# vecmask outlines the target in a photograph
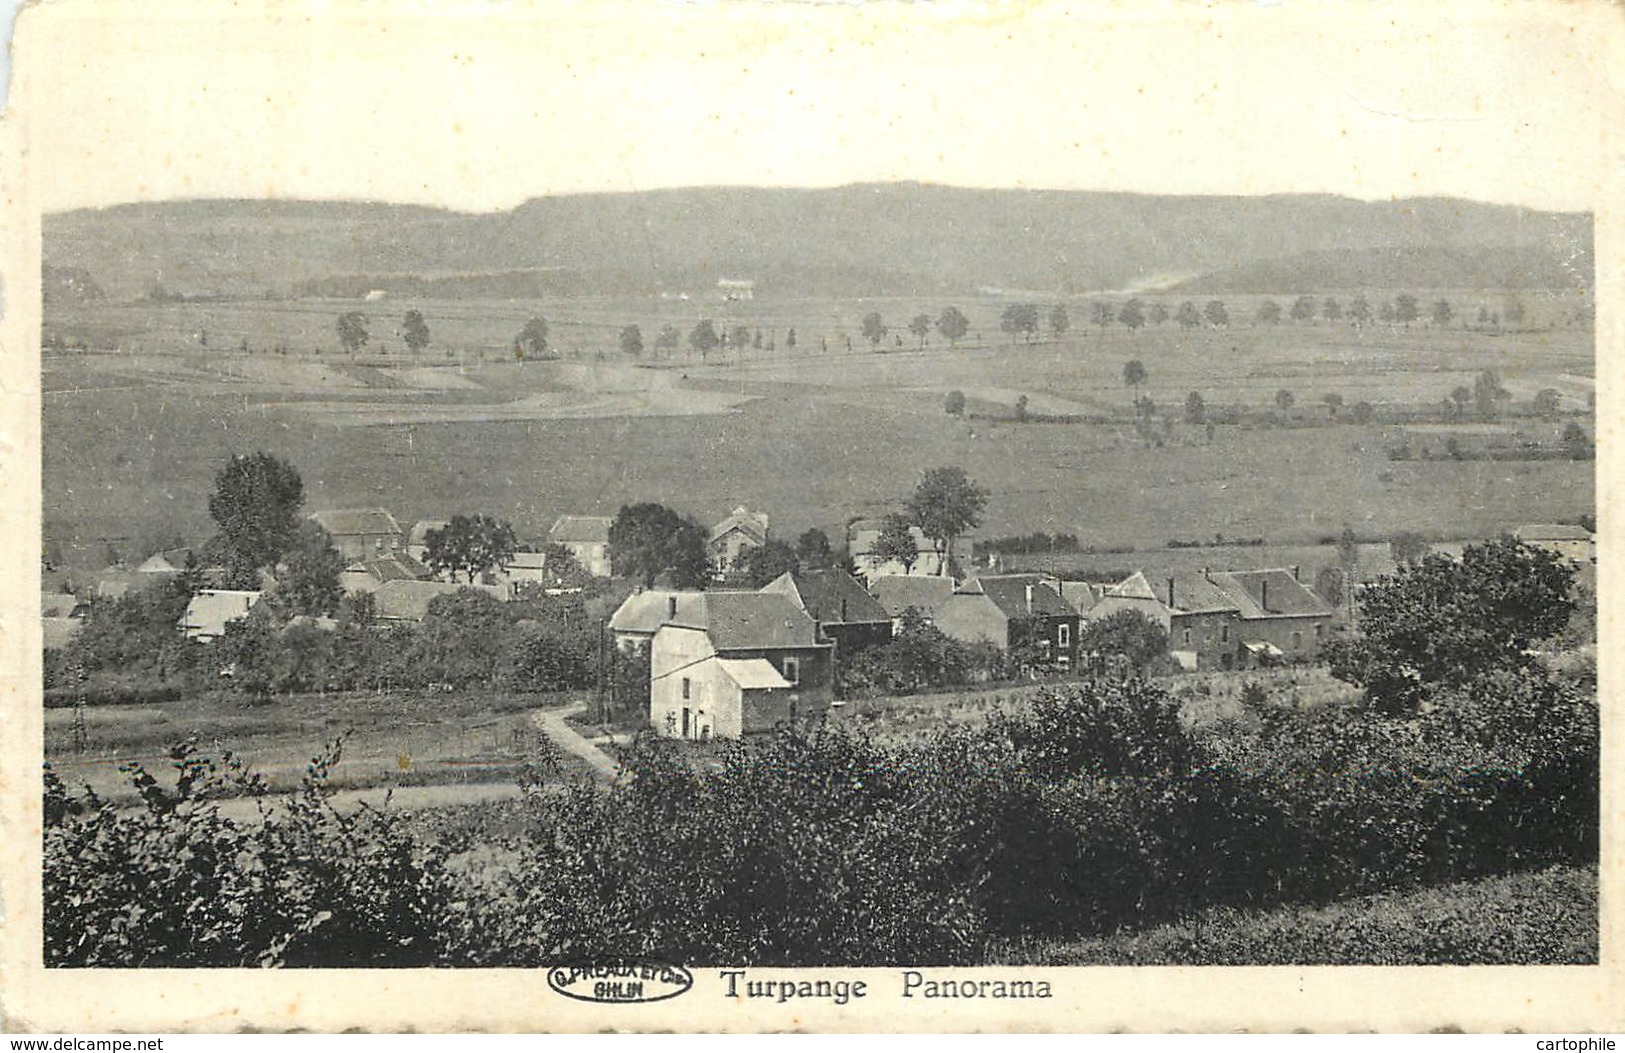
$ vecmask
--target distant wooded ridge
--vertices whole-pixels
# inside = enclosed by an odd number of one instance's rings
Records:
[[[469,214],[416,206],[339,202],[212,200],[127,205],[51,214],[44,221],[44,261],[53,268],[86,274],[113,299],[135,299],[158,292],[177,296],[350,295],[367,277],[421,283],[426,295],[528,297],[533,294],[640,295],[715,292],[719,278],[754,281],[756,297],[843,296],[942,296],[992,290],[1041,295],[1100,292],[1314,292],[1359,288],[1588,290],[1593,284],[1593,228],[1590,214],[1560,213],[1442,198],[1367,202],[1327,195],[1163,196],[1082,191],[978,189],[900,183],[855,185],[831,189],[703,188],[545,197],[499,213]],[[548,281],[514,278],[526,273],[551,275]]]

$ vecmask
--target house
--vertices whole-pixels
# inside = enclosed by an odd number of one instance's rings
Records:
[[[732,738],[821,717],[829,708],[833,692],[832,645],[818,640],[817,623],[782,593],[715,592],[692,594],[693,601],[655,631],[650,646],[651,677],[650,722],[657,736],[689,739]]]
[[[487,576],[488,582],[508,589],[510,596],[516,595],[521,586],[530,585],[542,588],[548,584],[547,559],[545,552],[513,552],[505,565],[490,572]]]
[[[1071,669],[1076,659],[1080,615],[1044,577],[1032,573],[972,577],[953,592],[936,613],[935,624],[946,636],[968,643],[987,641],[1006,651],[1021,650],[1035,652],[1038,660]]]
[[[881,560],[872,552],[885,524],[879,518],[862,518],[851,521],[847,526],[846,543],[856,570],[866,581],[880,575],[949,576],[958,568],[973,567],[973,543],[970,537],[956,538],[948,551],[946,563],[938,553],[935,545],[917,525],[909,528],[915,544],[916,554],[913,564],[907,567],[897,560]]]
[[[483,593],[503,602],[509,599],[508,590],[496,586],[460,584],[437,581],[409,580],[392,580],[381,585],[373,592],[377,619],[381,621],[394,622],[422,622],[427,615],[429,606],[435,599],[469,589]]]
[[[648,648],[657,630],[669,621],[693,622],[701,618],[705,597],[724,595],[720,592],[705,593],[695,590],[646,589],[635,592],[624,600],[609,619],[608,628],[618,648],[627,653]]]
[[[1518,527],[1514,532],[1515,537],[1526,544],[1543,549],[1556,555],[1582,564],[1595,563],[1596,559],[1595,535],[1581,527],[1567,524],[1531,524]]]
[[[314,512],[307,517],[318,524],[330,535],[333,545],[344,558],[354,561],[374,558],[395,552],[403,546],[405,536],[391,513],[381,508],[327,510]]]
[[[435,520],[421,520],[414,523],[408,535],[406,546],[407,553],[420,562],[426,561],[428,549],[428,534],[432,531],[437,531],[449,526],[449,521]]]
[[[707,542],[707,553],[714,575],[720,577],[739,565],[739,561],[745,552],[765,545],[769,536],[769,516],[764,513],[752,512],[743,506],[734,509],[728,517],[714,527]]]
[[[549,531],[549,542],[564,546],[570,552],[585,571],[595,577],[606,578],[611,576],[612,571],[609,555],[609,532],[612,521],[610,517],[565,515],[558,518]]]
[[[432,571],[405,551],[398,551],[377,558],[358,561],[347,566],[340,576],[340,582],[346,593],[376,592],[386,582],[402,580],[421,581],[433,578]]]
[[[42,634],[42,645],[44,649],[60,648],[68,644],[78,632],[82,625],[86,606],[73,595],[65,592],[42,592],[41,614]]]
[[[192,597],[178,625],[187,638],[207,643],[223,635],[227,624],[245,617],[263,595],[261,591],[204,589]]]
[[[844,658],[864,649],[890,641],[893,634],[893,619],[884,606],[864,589],[856,579],[839,568],[784,573],[762,588],[760,592],[778,592],[787,596],[817,623],[821,640],[835,644],[837,655]]]
[[[953,593],[955,584],[952,578],[937,576],[912,576],[880,574],[869,579],[868,590],[892,619],[894,631],[901,628],[901,622],[906,611],[912,610],[927,623],[934,621],[937,613]]]
[[[1261,659],[1303,661],[1317,659],[1329,635],[1333,611],[1329,605],[1287,569],[1272,569],[1213,573],[1212,580],[1236,602],[1243,649],[1250,663]]]

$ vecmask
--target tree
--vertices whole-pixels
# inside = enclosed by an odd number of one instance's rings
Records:
[[[1336,420],[1340,413],[1344,404],[1344,399],[1341,394],[1334,392],[1329,392],[1323,396],[1322,401],[1327,407],[1330,418]]]
[[[668,574],[674,588],[694,588],[702,585],[707,575],[706,531],[695,522],[660,504],[640,503],[621,507],[611,525],[609,533],[609,554],[615,575],[640,579],[645,588],[652,588],[660,575]]]
[[[452,581],[456,583],[458,572],[464,573],[468,582],[473,583],[486,572],[505,567],[511,562],[517,543],[516,536],[511,525],[482,514],[471,516],[455,514],[446,526],[428,531],[426,538],[425,564],[438,573],[449,572]]]
[[[314,522],[306,520],[298,524],[294,542],[285,554],[283,564],[278,570],[275,594],[282,608],[292,615],[326,616],[335,613],[344,595],[340,577],[347,563],[334,546],[326,530]]]
[[[949,306],[944,309],[938,319],[936,325],[939,334],[949,341],[951,347],[956,347],[957,341],[965,336],[969,329],[969,322],[965,315],[955,306]]]
[[[1461,688],[1494,671],[1519,670],[1537,663],[1532,647],[1564,629],[1573,611],[1574,565],[1543,549],[1509,538],[1465,547],[1459,560],[1432,553],[1367,586],[1359,600],[1362,635],[1331,648],[1331,674],[1365,689],[1367,703],[1384,713],[1411,713],[1439,687]]]
[[[1440,299],[1433,303],[1431,317],[1434,325],[1442,328],[1447,327],[1453,318],[1455,313],[1451,304],[1446,299]]]
[[[1395,297],[1393,319],[1407,328],[1420,317],[1419,305],[1415,296],[1405,293]]]
[[[1218,328],[1227,326],[1229,321],[1228,313],[1223,302],[1219,300],[1212,300],[1206,306],[1203,313],[1206,320],[1211,326]]]
[[[1169,645],[1167,632],[1159,623],[1138,611],[1125,609],[1089,623],[1079,635],[1079,653],[1101,656],[1119,656],[1127,660],[1136,672],[1143,672],[1166,657]]]
[[[681,340],[681,335],[675,326],[668,324],[663,326],[654,343],[654,349],[669,354],[677,349]]]
[[[1457,420],[1465,417],[1467,406],[1473,401],[1473,392],[1465,385],[1458,385],[1450,393],[1449,400],[1453,407],[1453,414]]]
[[[941,567],[951,574],[948,565],[953,542],[962,534],[978,525],[989,494],[986,490],[967,478],[964,469],[957,467],[940,467],[927,470],[923,475],[908,503],[907,510],[925,535],[935,546]]]
[[[896,512],[886,514],[882,521],[882,527],[871,548],[871,556],[880,563],[897,562],[903,566],[905,574],[910,572],[919,555],[912,529],[914,525],[906,515]]]
[[[1368,424],[1373,420],[1375,413],[1374,406],[1368,401],[1362,400],[1355,403],[1350,411],[1350,419],[1358,424]]]
[[[929,315],[925,313],[920,313],[913,317],[909,323],[908,330],[919,340],[919,349],[924,350],[927,338],[932,328],[932,322]]]
[[[1294,404],[1295,398],[1292,392],[1285,389],[1279,389],[1275,395],[1275,402],[1280,411],[1284,414],[1289,412]]]
[[[542,358],[546,356],[549,348],[548,338],[549,328],[546,320],[538,316],[532,316],[524,325],[515,339],[515,349],[519,358]]]
[[[1332,608],[1340,607],[1346,599],[1346,584],[1343,570],[1336,566],[1324,566],[1318,571],[1314,580],[1313,591]]]
[[[1001,313],[1000,330],[1014,337],[1018,336],[1028,343],[1037,334],[1039,327],[1039,311],[1037,305],[1028,303],[1008,304]]]
[[[1194,329],[1202,324],[1202,315],[1193,301],[1183,301],[1179,307],[1174,318],[1183,329]]]
[[[255,589],[260,587],[259,569],[274,566],[293,543],[298,525],[298,513],[304,499],[302,481],[293,466],[268,453],[260,451],[250,455],[233,455],[216,475],[214,490],[208,500],[209,513],[219,527],[219,542],[230,588]]]
[[[691,348],[701,356],[702,360],[713,350],[719,346],[720,340],[711,319],[702,319],[689,334],[688,341]]]
[[[1169,320],[1170,314],[1167,306],[1160,301],[1153,303],[1149,311],[1149,318],[1152,324],[1159,326],[1165,324]]]
[[[1343,317],[1343,311],[1340,302],[1334,298],[1328,297],[1323,302],[1321,309],[1323,318],[1329,322],[1337,322]]]
[[[1571,421],[1564,428],[1562,434],[1562,442],[1566,452],[1571,460],[1591,460],[1595,454],[1595,448],[1585,429],[1577,423]]]
[[[1390,538],[1390,555],[1397,566],[1409,566],[1420,562],[1430,549],[1428,543],[1420,534],[1413,531],[1400,531]]]
[[[1561,408],[1561,394],[1554,389],[1547,388],[1537,392],[1533,400],[1533,408],[1536,414],[1545,420],[1552,421],[1559,417]]]
[[[1314,318],[1316,311],[1313,299],[1306,295],[1301,295],[1294,300],[1290,312],[1290,316],[1293,321],[1299,323],[1310,321]]]
[[[1278,324],[1282,317],[1282,309],[1278,301],[1272,300],[1266,300],[1258,306],[1255,315],[1256,321],[1262,324]]]
[[[1145,325],[1145,316],[1142,302],[1135,298],[1130,298],[1123,306],[1118,315],[1118,320],[1133,333],[1137,333],[1138,329]]]
[[[956,389],[947,393],[944,404],[946,413],[953,416],[962,416],[966,407],[966,397],[962,391]]]
[[[1110,325],[1116,315],[1110,303],[1102,301],[1096,301],[1091,306],[1091,319],[1096,326],[1103,329]]]
[[[1357,327],[1361,327],[1370,324],[1373,318],[1372,309],[1369,301],[1365,296],[1359,295],[1351,302],[1348,313],[1351,323]]]
[[[802,533],[797,540],[795,554],[804,569],[821,569],[835,566],[836,562],[830,540],[825,532],[818,528],[813,527]]]
[[[1525,306],[1521,300],[1514,297],[1507,301],[1502,313],[1505,320],[1509,325],[1515,328],[1521,326],[1525,320],[1527,312]]]
[[[1048,321],[1051,334],[1057,338],[1063,337],[1070,327],[1069,315],[1065,306],[1057,303],[1050,311]]]
[[[1497,374],[1492,370],[1487,369],[1480,372],[1475,379],[1473,390],[1474,403],[1481,419],[1488,420],[1494,419],[1498,414],[1498,403],[1510,397],[1510,393],[1504,388]]]
[[[1396,318],[1396,310],[1393,302],[1389,300],[1383,300],[1377,310],[1377,320],[1384,324],[1392,324]]]
[[[730,331],[729,342],[736,351],[742,351],[751,344],[751,331],[747,326],[737,325]]]
[[[797,346],[797,333],[793,327],[788,330],[786,338],[786,346],[788,351],[794,351]]]
[[[1139,403],[1139,386],[1145,382],[1147,375],[1145,368],[1139,360],[1135,359],[1125,363],[1122,373],[1124,384],[1132,389],[1134,394],[1134,403],[1137,407]]]
[[[798,556],[788,543],[772,537],[764,545],[745,548],[740,554],[735,568],[744,573],[752,588],[760,588],[786,573],[798,573],[801,568]]]
[[[1025,421],[1028,415],[1029,397],[1025,394],[1020,394],[1017,399],[1015,405],[1016,419],[1019,421]]]
[[[368,343],[369,337],[366,318],[361,312],[351,311],[340,315],[336,322],[337,335],[342,348],[347,352],[353,354]]]
[[[878,311],[871,311],[863,317],[860,329],[861,334],[871,342],[872,348],[878,348],[879,343],[886,336],[888,329]]]
[[[416,355],[430,344],[430,332],[422,313],[415,309],[407,311],[403,319],[401,337],[409,351]]]
[[[1191,391],[1187,396],[1185,403],[1185,419],[1191,424],[1203,424],[1206,420],[1205,402],[1199,392]]]
[[[622,328],[619,339],[620,349],[622,353],[631,357],[640,357],[644,349],[643,338],[640,327],[635,323]]]

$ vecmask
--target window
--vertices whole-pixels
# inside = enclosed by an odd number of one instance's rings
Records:
[[[783,660],[783,668],[784,678],[792,684],[799,684],[799,658],[786,656]]]
[[[1188,648],[1191,644],[1192,640],[1192,630],[1189,628],[1185,628],[1182,635],[1183,645]]]
[[[1314,627],[1315,637],[1318,639],[1323,636],[1324,625],[1318,622]]]
[[[1228,625],[1221,625],[1220,639],[1221,643],[1228,643],[1229,637]]]
[[[1058,625],[1057,634],[1057,643],[1060,648],[1065,649],[1070,647],[1071,643],[1071,627],[1069,623],[1062,623]]]
[[[1291,635],[1291,646],[1294,651],[1301,649],[1302,641],[1302,635],[1301,631],[1294,631]]]
[[[691,682],[689,677],[683,677],[681,683],[681,695],[682,699],[687,700],[691,698]]]

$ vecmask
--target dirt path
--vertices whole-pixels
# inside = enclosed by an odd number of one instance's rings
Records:
[[[562,709],[532,711],[530,716],[533,724],[544,732],[562,749],[586,761],[597,775],[605,781],[612,784],[621,780],[621,767],[616,761],[566,723],[565,718],[585,710],[588,704],[582,700]]]

